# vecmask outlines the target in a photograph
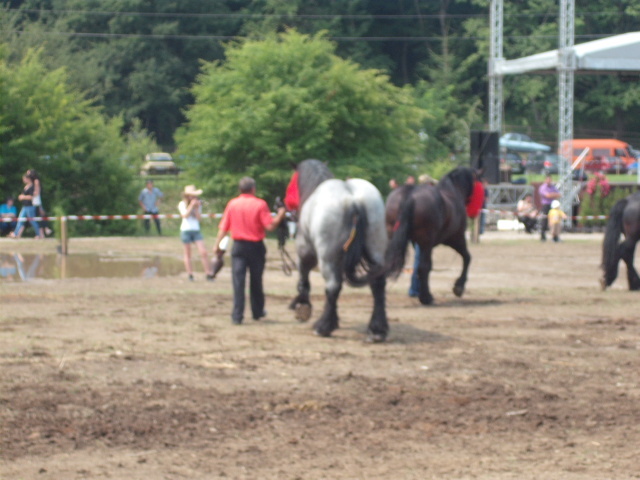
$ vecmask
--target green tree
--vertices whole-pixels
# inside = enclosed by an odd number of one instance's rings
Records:
[[[29,168],[35,168],[42,176],[45,207],[50,211],[56,208],[70,214],[111,214],[133,212],[137,206],[130,168],[122,163],[122,158],[137,142],[133,140],[125,142],[120,135],[122,119],[108,119],[79,92],[69,87],[66,72],[62,69],[47,71],[36,52],[31,51],[19,63],[9,62],[0,57],[0,171],[4,173],[0,180],[0,187],[5,192],[17,195],[22,188],[21,176]],[[122,222],[97,223],[79,222],[72,227],[83,233],[98,232],[124,232],[132,230],[133,225]]]
[[[230,10],[226,1],[206,2],[194,0],[151,2],[144,0],[26,0],[21,2],[21,10],[5,15],[2,33],[20,57],[26,48],[43,48],[46,53],[42,60],[50,68],[66,67],[71,82],[98,102],[109,116],[123,116],[125,128],[130,128],[136,118],[140,119],[143,128],[154,133],[154,138],[167,149],[173,147],[173,132],[184,120],[181,111],[192,99],[187,92],[199,69],[199,59],[222,59],[222,48],[218,39],[237,34],[241,22],[232,16],[224,17]]]
[[[195,172],[210,192],[224,197],[235,193],[238,179],[246,174],[259,180],[261,191],[271,197],[282,193],[293,164],[307,158],[327,160],[336,175],[367,178],[380,187],[387,184],[388,178],[408,171],[408,166],[415,163],[421,145],[417,132],[427,111],[416,106],[411,89],[392,86],[387,76],[376,70],[363,70],[353,63],[334,55],[334,45],[320,35],[310,36],[290,31],[262,41],[250,41],[228,45],[226,52],[227,62],[204,63],[203,71],[193,89],[195,103],[187,112],[188,123],[177,133],[179,152],[194,162]]]

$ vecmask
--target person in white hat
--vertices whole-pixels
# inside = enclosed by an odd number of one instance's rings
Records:
[[[559,200],[553,200],[550,205],[550,209],[548,213],[548,222],[553,241],[558,243],[560,240],[560,234],[562,227],[563,220],[567,218],[567,215],[562,211],[561,206]]]
[[[196,189],[195,185],[188,185],[184,188],[183,195],[183,200],[178,204],[178,209],[182,218],[180,229],[181,240],[183,244],[184,252],[184,261],[185,267],[189,280],[194,280],[191,258],[191,244],[194,243],[198,249],[201,258],[202,264],[208,280],[213,280],[213,274],[208,259],[208,255],[200,228],[200,222],[202,210],[202,205],[199,197],[202,193],[202,189]]]

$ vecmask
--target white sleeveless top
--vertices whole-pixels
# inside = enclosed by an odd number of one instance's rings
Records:
[[[180,228],[180,231],[200,231],[200,225],[199,221],[195,215],[193,211],[188,217],[183,217],[182,220]],[[184,216],[187,211],[187,204],[183,199],[178,205],[178,209],[181,215]],[[202,209],[201,204],[198,208],[201,214]]]

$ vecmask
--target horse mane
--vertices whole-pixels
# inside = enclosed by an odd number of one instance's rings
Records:
[[[465,202],[466,203],[473,192],[476,175],[475,171],[471,168],[467,167],[457,167],[445,175],[438,183],[438,188],[445,189],[451,189],[451,187],[457,188],[463,197]]]
[[[298,177],[298,183],[300,198],[300,205],[304,204],[306,200],[313,192],[319,184],[326,180],[334,177],[324,161],[313,159],[308,159],[299,163],[297,167]]]

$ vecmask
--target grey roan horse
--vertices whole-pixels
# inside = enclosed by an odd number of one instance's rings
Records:
[[[311,317],[310,286],[309,273],[317,264],[325,281],[326,300],[323,312],[312,328],[321,336],[330,336],[339,326],[337,303],[344,279],[353,287],[369,284],[374,298],[374,306],[368,327],[368,337],[371,342],[385,341],[388,331],[388,325],[385,307],[385,294],[384,255],[388,240],[384,222],[384,202],[379,191],[368,181],[361,179],[351,179],[344,181],[335,179],[325,164],[319,160],[309,159],[297,164],[297,188],[299,192],[299,220],[296,241],[299,277],[298,294],[291,303],[290,308],[295,309],[298,320],[305,321]],[[289,190],[296,178],[294,174]]]

